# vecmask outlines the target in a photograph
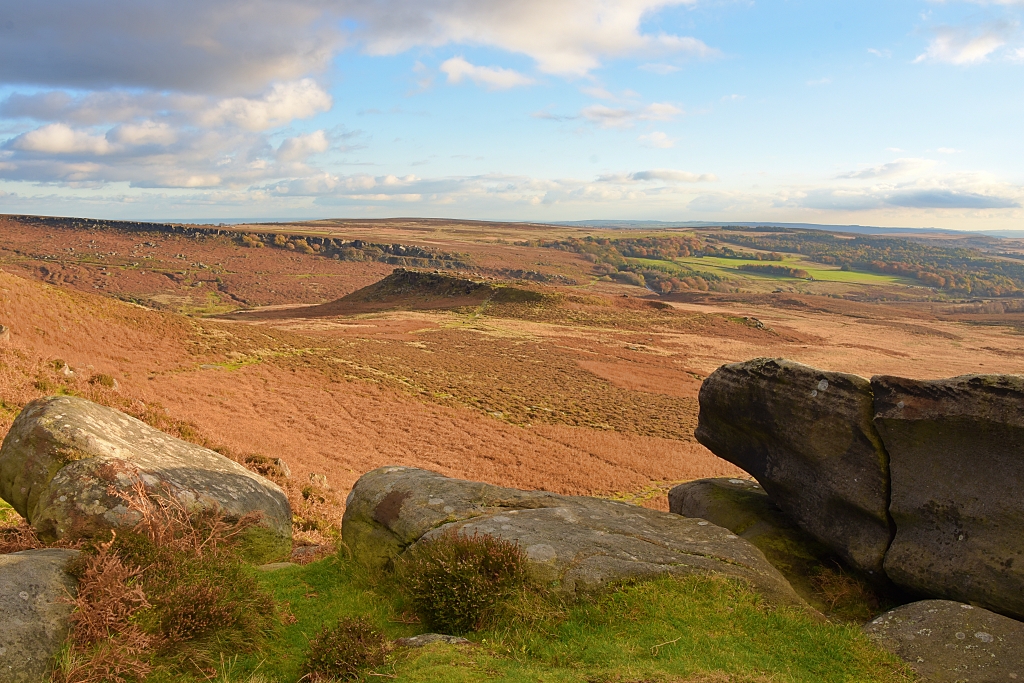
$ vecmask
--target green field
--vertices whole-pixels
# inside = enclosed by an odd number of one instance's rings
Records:
[[[765,265],[777,264],[805,270],[816,281],[858,284],[910,284],[908,280],[896,276],[853,271],[845,271],[805,260],[788,257],[780,262],[773,262],[715,257],[677,258],[678,263],[695,270],[704,270],[729,278],[744,278],[794,281],[799,279],[739,270],[739,266],[744,264]],[[660,265],[668,262],[645,259],[629,259],[647,265]]]

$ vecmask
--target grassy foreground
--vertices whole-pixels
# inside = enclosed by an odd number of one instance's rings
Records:
[[[762,603],[757,596],[737,583],[717,578],[693,577],[681,579],[666,578],[622,588],[590,602],[567,606],[527,596],[510,607],[497,626],[468,636],[473,645],[456,647],[441,644],[392,652],[386,665],[366,675],[367,680],[383,677],[403,681],[465,681],[708,682],[892,682],[914,680],[900,663],[868,642],[855,627],[822,623],[794,609],[776,609]],[[220,681],[297,682],[308,642],[319,629],[343,616],[364,616],[392,639],[425,631],[422,626],[410,623],[408,606],[389,581],[375,582],[342,556],[336,556],[305,566],[260,573],[259,581],[273,593],[295,620],[280,627],[259,653],[224,663]]]

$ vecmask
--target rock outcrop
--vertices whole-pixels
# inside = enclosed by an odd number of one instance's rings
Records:
[[[0,555],[0,679],[6,683],[41,683],[50,679],[47,674],[53,658],[69,633],[72,605],[68,599],[77,589],[77,582],[64,571],[65,565],[78,555],[78,551],[62,549],[42,549]]]
[[[893,534],[888,513],[888,457],[872,421],[874,413],[871,386],[866,379],[853,375],[824,371],[783,359],[760,359],[722,366],[705,380],[699,394],[700,412],[695,437],[715,454],[749,472],[786,514],[853,567],[877,578],[883,577],[882,562]]]
[[[525,553],[531,578],[569,596],[595,591],[612,582],[670,574],[717,574],[743,580],[770,600],[780,604],[804,604],[781,575],[767,562],[760,551],[731,532],[703,521],[606,500],[517,490],[445,477],[432,471],[403,467],[384,467],[362,475],[349,495],[342,528],[343,538],[355,558],[371,567],[381,567],[415,544],[453,529],[465,534],[491,534],[519,544]]]
[[[863,630],[877,644],[901,658],[928,683],[989,683],[1024,680],[1024,624],[984,609],[946,600],[928,600],[904,605],[882,615],[866,625]]]
[[[275,484],[211,450],[176,439],[118,411],[75,397],[53,397],[30,402],[16,419],[0,449],[0,496],[25,517],[44,541],[88,537],[103,529],[134,525],[139,519],[126,507],[124,497],[140,481],[151,495],[170,494],[191,507],[217,508],[229,519],[259,511],[262,523],[282,539],[282,547],[291,536],[291,512],[285,493]]]
[[[760,549],[770,563],[779,570],[800,596],[819,609],[825,609],[827,605],[817,604],[812,578],[824,563],[832,559],[833,555],[831,551],[800,528],[784,514],[756,482],[732,478],[714,478],[693,481],[675,486],[668,494],[670,512],[687,517],[703,519],[731,531]]]
[[[897,532],[885,560],[885,571],[897,583],[924,594],[974,603],[1020,618],[1024,617],[1024,393],[1024,376],[974,375],[931,381],[919,381],[887,376],[872,378],[877,426],[890,456],[892,491],[890,510]]]

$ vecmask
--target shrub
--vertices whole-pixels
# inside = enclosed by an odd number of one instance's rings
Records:
[[[117,388],[117,381],[110,375],[101,373],[93,376],[89,381],[90,384],[97,385],[111,389]]]
[[[80,578],[72,638],[60,660],[58,683],[120,682],[140,678],[154,668],[211,668],[217,652],[248,652],[258,645],[273,626],[277,610],[271,595],[260,584],[243,559],[245,540],[259,517],[251,516],[230,524],[215,510],[191,510],[168,490],[148,492],[140,481],[130,495],[122,495],[127,508],[141,519],[132,530],[119,532],[106,542],[93,545],[71,569]]]
[[[141,568],[126,564],[113,549],[117,535],[108,542],[99,544],[96,552],[79,558],[68,570],[79,578],[78,595],[71,601],[75,608],[71,619],[73,640],[58,659],[53,678],[57,683],[88,683],[101,680],[117,683],[144,678],[152,668],[141,655],[152,645],[152,639],[132,618],[140,611],[151,607],[141,586]]]
[[[310,642],[306,660],[303,665],[303,680],[307,678],[314,682],[358,679],[363,671],[379,666],[384,663],[389,647],[389,641],[363,618],[341,618],[333,627],[329,626],[322,628]]]
[[[493,616],[495,607],[524,585],[526,578],[526,560],[518,544],[488,535],[467,535],[447,530],[439,536],[416,544],[399,566],[399,574],[403,587],[421,619],[432,628],[451,634],[461,634],[481,627]]]

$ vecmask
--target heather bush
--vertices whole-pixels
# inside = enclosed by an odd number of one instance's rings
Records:
[[[364,671],[384,664],[390,641],[363,618],[342,618],[333,626],[326,626],[311,639],[303,668],[304,678],[316,683],[341,680],[357,680]]]
[[[115,533],[106,542],[95,542],[71,568],[80,581],[73,618],[74,630],[54,676],[57,683],[121,682],[140,679],[153,670],[214,670],[219,653],[251,652],[262,643],[276,621],[277,608],[271,594],[263,588],[245,560],[245,541],[258,518],[253,515],[230,524],[215,510],[191,510],[167,491],[152,495],[139,483],[131,495],[124,496],[126,506],[141,518],[133,529]]]
[[[495,608],[526,584],[526,560],[518,544],[488,535],[469,535],[448,531],[434,538],[418,543],[398,565],[398,575],[402,586],[418,615],[429,627],[451,634],[461,634],[480,628],[493,617]]]

